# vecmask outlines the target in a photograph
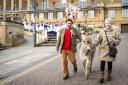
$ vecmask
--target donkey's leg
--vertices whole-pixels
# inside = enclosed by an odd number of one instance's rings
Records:
[[[95,52],[94,50],[91,55],[91,59],[90,62],[91,60],[90,71],[89,71],[91,74],[92,70],[92,63],[94,58]]]
[[[89,78],[89,74],[91,62],[88,58],[87,60],[86,65],[86,79],[88,79]]]
[[[92,71],[92,65],[93,59],[91,59],[90,62],[91,62],[90,65],[89,73],[93,72]]]
[[[86,69],[85,71],[86,67],[86,60],[82,60],[82,62],[84,74],[86,73]]]

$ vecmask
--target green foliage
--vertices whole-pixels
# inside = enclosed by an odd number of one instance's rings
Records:
[[[95,33],[99,33],[101,29],[99,28],[87,28],[85,25],[82,30],[86,32]]]
[[[95,28],[87,28],[85,25],[83,28],[83,31],[93,33],[95,31],[93,29]]]
[[[91,28],[87,28],[85,25],[83,28],[83,31],[88,32],[93,32],[93,29]]]
[[[99,33],[100,32],[100,28],[94,28],[93,31],[95,33]]]

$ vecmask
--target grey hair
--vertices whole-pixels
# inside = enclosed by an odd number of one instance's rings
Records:
[[[112,19],[110,18],[106,18],[105,21],[105,23],[110,22],[108,23],[112,23]]]

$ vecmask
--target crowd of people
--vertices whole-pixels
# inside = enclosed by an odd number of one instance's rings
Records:
[[[53,32],[51,31],[56,32],[57,32],[57,28],[61,26],[63,24],[59,23],[55,23],[51,24],[45,23],[37,23],[36,26],[36,31],[41,31],[46,30],[48,32]],[[34,24],[32,23],[28,23],[25,21],[23,22],[24,26],[24,30],[27,31],[33,31],[34,29]]]

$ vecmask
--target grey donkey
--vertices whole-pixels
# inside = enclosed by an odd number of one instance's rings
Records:
[[[87,80],[89,79],[89,75],[91,71],[92,63],[95,53],[95,51],[96,49],[91,47],[92,45],[92,34],[88,32],[81,32],[81,35],[82,41],[79,46],[79,53],[82,63],[84,71],[84,74]]]

